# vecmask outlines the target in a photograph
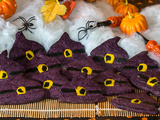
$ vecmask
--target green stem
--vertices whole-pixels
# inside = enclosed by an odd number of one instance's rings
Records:
[[[133,17],[133,15],[132,17],[129,11],[128,12],[129,18],[132,19]]]
[[[125,6],[126,5],[128,5],[128,0],[126,0]]]

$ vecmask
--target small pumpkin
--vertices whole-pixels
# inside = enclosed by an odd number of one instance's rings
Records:
[[[4,19],[6,19],[10,17],[16,12],[17,6],[16,1],[14,0],[0,0],[0,15],[2,15]]]
[[[138,8],[137,7],[133,5],[128,3],[128,0],[126,0],[125,4],[124,2],[120,2],[115,5],[114,6],[114,11],[118,13],[123,15],[124,16],[128,15],[127,11],[131,12],[129,13],[134,13],[138,12]]]
[[[128,34],[128,35],[132,35],[136,32],[142,33],[143,32],[147,30],[148,28],[148,24],[145,17],[141,14],[137,13],[133,13],[131,14],[128,12],[129,15],[125,16],[125,18],[123,18],[121,24],[120,23],[120,28],[122,32]]]
[[[125,2],[125,0],[105,0],[108,2],[113,6],[119,2]]]

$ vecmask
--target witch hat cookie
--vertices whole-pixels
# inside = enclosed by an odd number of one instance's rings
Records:
[[[11,80],[7,79],[2,79],[0,82],[0,104],[3,105],[8,105],[23,104],[32,102],[36,102],[44,99],[44,91],[41,86],[41,84],[35,81],[29,80],[31,79],[26,79],[24,76],[24,74],[20,74]]]
[[[69,76],[73,78],[74,77],[79,76],[80,73],[85,73],[85,76],[87,73],[87,78],[91,78],[90,79],[96,75],[104,71],[104,69],[96,64],[93,60],[92,57],[88,57],[84,59],[83,60],[70,63],[66,65],[66,68],[68,75]]]
[[[140,73],[136,75],[131,77],[130,80],[131,83],[136,87],[143,90],[149,91],[154,95],[158,97],[160,97],[160,72],[146,72],[144,73]]]
[[[18,63],[12,60],[7,57],[7,52],[6,50],[4,51],[0,54],[0,79],[6,79],[11,80],[16,76],[22,73],[25,73],[25,70],[23,66],[22,66]]]
[[[114,69],[110,69],[106,71],[99,74],[91,79],[92,80],[99,84],[100,87],[103,95],[107,96],[116,95],[129,93],[133,92],[132,87],[129,81],[124,77],[120,75],[118,75]]]
[[[81,76],[77,77],[75,77],[72,82],[70,82],[62,86],[61,93],[62,91],[62,95],[58,100],[59,102],[74,103],[91,103],[104,102],[106,99],[102,94],[99,86],[93,81],[92,81],[89,79],[85,77]]]
[[[99,46],[92,50],[91,53],[90,53],[96,63],[102,67],[106,70],[110,68],[115,68],[119,69],[123,67],[123,63],[128,60],[128,56],[127,52],[123,49],[117,44],[120,39],[120,37],[117,37],[110,39],[103,43]]]
[[[140,93],[136,93],[121,95],[117,96],[117,98],[116,98],[111,101],[111,105],[112,105],[117,108],[130,111],[141,113],[147,114],[156,115],[159,113],[159,109],[158,111],[159,106],[158,102],[149,96],[148,96],[146,92],[142,92]]]
[[[40,74],[36,75],[38,74],[32,76],[32,80],[33,79],[36,81],[40,82],[42,86],[45,91],[45,98],[48,99],[58,99],[61,95],[61,86],[62,86],[68,82],[69,81],[58,72],[59,71],[49,70],[51,71],[44,72]]]
[[[62,65],[65,65],[72,62],[82,60],[82,59],[87,57],[87,52],[86,54],[84,46],[79,42],[76,42],[70,39],[69,35],[65,32],[57,42],[51,46],[51,47],[47,54],[48,54],[48,56],[56,58],[60,61]]]
[[[53,71],[52,70],[56,71],[60,71],[62,68],[61,64],[60,63],[56,58],[52,58],[47,56],[41,51],[40,51],[36,53],[34,58],[30,62],[27,66],[26,69],[26,74],[27,78],[33,79],[32,78],[32,76],[40,74],[44,72],[51,71],[49,70]]]
[[[25,73],[24,68],[18,63],[8,58],[7,57],[7,51],[3,51],[1,55],[0,53],[0,99],[1,97],[0,102],[1,105],[22,104],[26,103],[39,101],[43,99],[44,99],[44,91],[41,86],[41,84],[35,81],[29,80],[31,79],[26,79],[23,73]]]
[[[158,66],[158,63],[154,60],[150,58],[147,54],[148,52],[146,51],[144,51],[140,53],[132,58],[125,62],[123,67],[121,71],[121,74],[127,77],[128,78],[132,76],[136,76],[135,75],[147,72],[159,72],[160,70]]]
[[[35,54],[40,50],[44,51],[45,53],[45,51],[44,47],[37,42],[26,39],[22,32],[18,32],[16,35],[16,39],[14,44],[13,45],[13,46],[10,51],[9,58],[15,61],[20,63],[22,66],[26,66],[28,62],[32,60],[33,59]]]

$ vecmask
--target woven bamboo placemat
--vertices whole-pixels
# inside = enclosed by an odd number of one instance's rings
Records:
[[[112,106],[111,106],[110,102],[113,98],[117,97],[115,96],[113,97],[107,97],[107,101],[96,104],[75,104],[65,103],[61,103],[56,100],[51,100],[47,99],[43,101],[32,103],[21,105],[1,105],[0,108],[0,117],[16,117],[35,118],[71,118],[75,117],[80,118],[87,118],[85,117],[91,118],[95,118],[97,114],[99,118],[100,117],[110,117],[112,116],[117,117],[121,116],[122,117],[132,116],[133,117],[148,117],[151,115],[139,113],[118,109]],[[142,92],[142,90],[135,89],[135,92]],[[154,117],[156,117],[160,116],[160,111],[158,115],[154,115]],[[154,99],[157,100],[157,98],[153,96],[150,96]]]
[[[0,117],[24,117],[41,118],[45,118],[50,117],[55,118],[60,117],[60,115],[59,111],[56,110],[59,109],[59,102],[58,104],[57,100],[45,100],[43,101],[32,103],[20,105],[1,105],[0,108]]]
[[[76,104],[64,103],[60,103],[56,100],[52,100],[46,99],[46,100],[38,102],[26,104],[20,105],[0,105],[0,117],[17,117],[34,118],[63,118],[70,117],[68,118],[77,117],[79,118],[84,117],[91,117],[91,118],[95,117],[95,104]]]

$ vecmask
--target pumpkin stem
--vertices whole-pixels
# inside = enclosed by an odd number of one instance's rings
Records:
[[[126,5],[128,5],[128,0],[126,0],[125,6]]]
[[[132,19],[133,17],[133,15],[132,17],[129,11],[128,12],[129,18]]]

